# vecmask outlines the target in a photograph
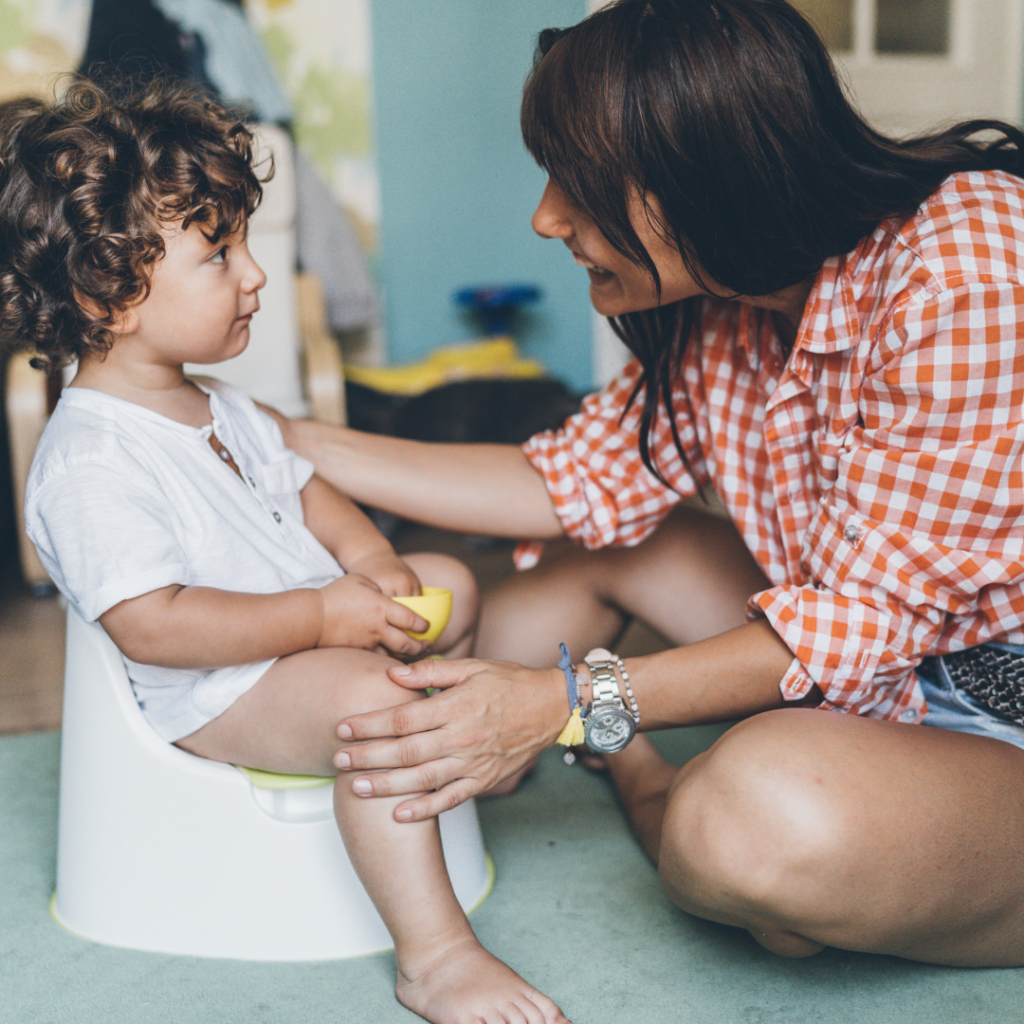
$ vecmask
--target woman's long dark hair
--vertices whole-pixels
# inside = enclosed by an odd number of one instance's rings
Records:
[[[897,142],[870,128],[848,102],[824,46],[809,23],[784,0],[618,0],[572,28],[542,32],[522,103],[521,123],[525,146],[576,206],[592,218],[615,249],[650,275],[660,296],[658,271],[630,223],[630,204],[658,201],[645,212],[661,233],[679,249],[687,269],[698,282],[713,281],[739,295],[764,296],[807,279],[829,258],[850,252],[885,219],[911,215],[949,174],[963,170],[997,169],[1024,176],[1024,133],[994,119],[969,121],[943,131]],[[671,398],[680,359],[694,327],[694,299],[613,319],[612,326],[644,370],[630,403],[643,393],[639,449],[645,465],[661,479],[648,445],[660,404],[666,407],[676,447],[690,469],[676,430]]]

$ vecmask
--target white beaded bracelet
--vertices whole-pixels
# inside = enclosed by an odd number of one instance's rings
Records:
[[[640,716],[638,705],[632,690],[628,673],[622,660],[618,655],[614,654],[611,656],[619,669],[622,676],[625,689],[630,705],[635,724],[639,726]]]

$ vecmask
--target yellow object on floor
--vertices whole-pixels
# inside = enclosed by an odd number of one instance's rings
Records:
[[[521,358],[515,343],[510,337],[502,336],[478,342],[451,345],[438,349],[420,363],[389,367],[370,367],[347,364],[345,372],[348,380],[381,392],[414,396],[455,381],[478,378],[532,378],[544,376],[546,372],[541,363]]]

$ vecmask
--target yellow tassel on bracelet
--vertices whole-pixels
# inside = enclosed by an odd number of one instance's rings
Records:
[[[578,746],[584,742],[585,730],[581,715],[581,709],[578,705],[573,710],[565,726],[556,740],[556,744],[568,746]]]

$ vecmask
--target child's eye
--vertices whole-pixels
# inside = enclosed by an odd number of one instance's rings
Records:
[[[229,247],[225,244],[210,257],[210,262],[217,263],[223,263],[227,261]]]

